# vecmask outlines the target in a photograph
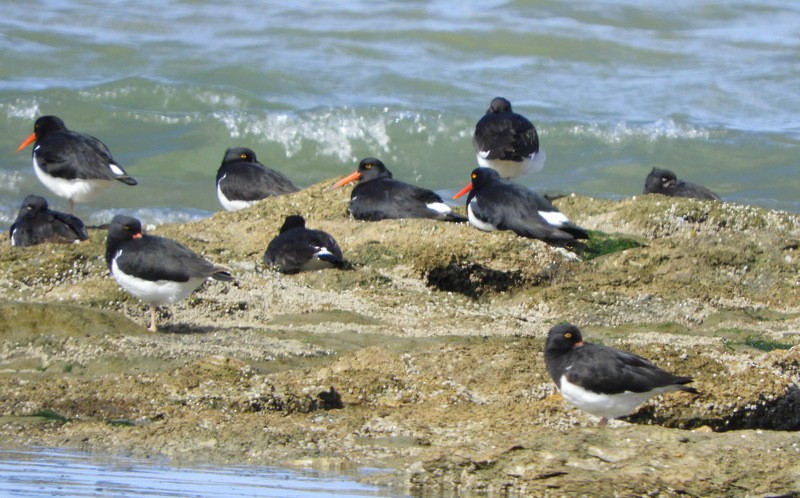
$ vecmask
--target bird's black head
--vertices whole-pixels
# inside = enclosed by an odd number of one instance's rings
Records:
[[[502,97],[496,97],[491,101],[490,106],[486,113],[486,114],[501,113],[508,112],[512,112],[512,107],[510,101]]]
[[[645,180],[645,184],[644,193],[654,193],[659,192],[664,188],[672,185],[677,182],[677,178],[674,172],[665,169],[653,168],[652,170]]]
[[[580,330],[575,325],[569,324],[561,324],[553,327],[549,330],[546,344],[545,351],[556,352],[565,352],[570,350],[576,346],[582,345],[583,341]]]
[[[133,238],[139,238],[142,234],[142,228],[140,220],[136,218],[124,215],[115,215],[110,224],[109,223],[108,234],[109,240],[113,239],[122,240]]]
[[[501,181],[502,179],[498,172],[493,169],[484,167],[478,167],[473,170],[471,174],[471,180],[474,188],[478,188],[496,181]]]
[[[37,119],[34,125],[34,132],[37,138],[47,135],[49,133],[57,131],[66,131],[67,128],[63,120],[56,116],[50,115],[42,116]]]
[[[20,214],[27,212],[37,212],[44,211],[48,209],[48,204],[45,198],[41,196],[35,195],[28,195],[23,201],[21,208]]]
[[[279,231],[279,233],[283,233],[289,230],[299,228],[305,228],[305,221],[303,217],[299,215],[290,215],[286,217],[284,222]]]
[[[392,174],[383,163],[378,159],[369,157],[362,160],[361,161],[358,166],[358,171],[360,174],[360,181],[363,182],[372,180],[378,178],[392,178]]]
[[[234,147],[226,149],[223,159],[223,164],[233,162],[238,162],[240,161],[254,163],[258,162],[254,151],[246,147]]]

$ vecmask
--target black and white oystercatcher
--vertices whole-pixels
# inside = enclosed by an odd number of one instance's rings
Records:
[[[285,273],[293,273],[333,268],[350,268],[349,263],[344,260],[342,252],[335,239],[329,234],[323,231],[306,228],[304,217],[297,215],[291,215],[286,217],[278,235],[269,243],[264,256],[264,263],[275,267]]]
[[[483,231],[510,230],[521,236],[545,240],[560,240],[587,239],[588,235],[583,229],[573,224],[543,196],[532,190],[504,179],[494,170],[486,168],[475,168],[471,174],[471,182],[453,197],[458,198],[469,192],[466,202],[469,222],[475,227]]]
[[[35,121],[33,133],[18,146],[17,152],[35,142],[32,154],[33,169],[41,182],[55,194],[68,200],[68,210],[71,214],[74,210],[74,203],[89,201],[111,186],[114,180],[130,185],[136,185],[137,181],[130,177],[112,156],[108,148],[98,139],[89,135],[69,130],[61,119],[55,116],[41,116]]]
[[[687,386],[693,379],[687,376],[676,376],[665,371],[639,356],[610,347],[584,342],[579,329],[575,325],[563,324],[552,327],[549,332],[544,352],[546,368],[566,401],[584,411],[601,418],[600,425],[606,425],[609,418],[617,418],[631,413],[641,404],[653,396],[669,392],[680,391],[697,394],[698,390]]]
[[[490,106],[486,113],[477,123],[473,137],[473,145],[476,152],[478,165],[496,170],[504,178],[515,178],[525,174],[538,172],[543,168],[546,158],[545,150],[540,149],[538,134],[534,126],[528,119],[521,115],[513,112],[511,104],[506,98],[496,97],[491,101]]]
[[[150,304],[151,312],[151,331],[157,331],[156,310],[157,305],[172,304],[185,298],[209,278],[222,281],[230,281],[234,279],[227,269],[209,262],[176,241],[158,236],[143,235],[140,221],[132,216],[116,215],[109,226],[106,250],[106,260],[111,273],[122,288],[135,297]]]
[[[28,195],[23,201],[18,215],[10,230],[10,242],[12,246],[30,246],[45,243],[72,243],[87,240],[89,236],[82,221],[77,217],[73,215],[56,211],[51,211],[45,198],[37,195]]]
[[[393,179],[391,173],[381,161],[375,158],[365,158],[360,162],[356,171],[334,184],[331,189],[337,188],[357,180],[359,182],[352,191],[349,207],[350,214],[357,220],[376,221],[387,219],[416,218],[427,218],[445,221],[460,222],[467,221],[466,217],[452,212],[451,208],[443,202],[442,198],[433,191]]]
[[[678,180],[674,172],[664,169],[654,168],[646,178],[643,193],[646,194],[651,194],[655,193],[673,197],[677,197],[692,198],[702,200],[712,200],[721,201],[719,196],[707,188],[703,186],[681,180]]]
[[[283,173],[266,167],[257,160],[256,155],[251,149],[243,147],[227,148],[216,176],[217,196],[223,208],[229,211],[234,211],[246,208],[258,201],[268,197],[293,193],[300,190]]]

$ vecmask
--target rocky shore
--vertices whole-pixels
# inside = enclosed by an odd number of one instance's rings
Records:
[[[171,457],[176,461],[311,466],[347,471],[364,465],[388,469],[364,478],[415,495],[763,496],[800,494],[800,216],[747,206],[650,196],[614,201],[570,195],[555,202],[577,224],[592,231],[590,242],[556,246],[502,232],[483,233],[467,225],[420,220],[396,220],[368,223],[351,220],[346,211],[349,189],[326,191],[329,182],[234,213],[220,213],[200,222],[158,227],[153,233],[174,238],[214,261],[228,266],[237,277],[236,283],[209,282],[183,302],[161,311],[161,332],[147,332],[147,306],[123,293],[104,266],[105,231],[91,230],[91,240],[72,246],[0,247],[0,434],[7,444],[42,445]],[[545,370],[542,351],[547,330],[560,321],[579,324],[587,339],[632,351],[675,373],[694,376],[699,397],[676,393],[654,399],[626,419],[599,428],[597,420],[570,407],[560,398]],[[335,235],[355,270],[282,275],[262,266],[262,254],[287,214],[302,214],[309,225]]]

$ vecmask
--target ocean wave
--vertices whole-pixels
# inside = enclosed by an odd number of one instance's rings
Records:
[[[660,119],[652,123],[631,125],[626,122],[620,122],[608,124],[594,123],[572,125],[567,132],[573,136],[594,138],[606,144],[614,145],[641,140],[652,142],[664,139],[672,140],[676,139],[707,140],[712,137],[712,130],[677,122],[672,119]]]
[[[113,217],[117,214],[123,214],[138,218],[147,229],[151,229],[159,225],[197,221],[207,218],[214,213],[203,210],[177,206],[179,207],[148,207],[122,210],[116,209],[103,209],[95,211],[83,220],[89,226],[102,226],[110,222]]]

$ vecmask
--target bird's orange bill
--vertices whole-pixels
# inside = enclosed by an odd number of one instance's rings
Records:
[[[140,233],[133,234],[132,237],[134,239],[139,239],[143,237],[143,235],[140,231]]]
[[[36,140],[36,134],[32,133],[27,139],[20,144],[16,150],[17,152],[23,149],[32,143]]]
[[[473,184],[469,183],[460,191],[453,196],[453,199],[457,199],[462,196],[464,195],[472,189]]]
[[[340,180],[330,187],[329,190],[332,190],[343,186],[347,184],[360,179],[362,174],[358,171],[355,171],[346,177]]]

